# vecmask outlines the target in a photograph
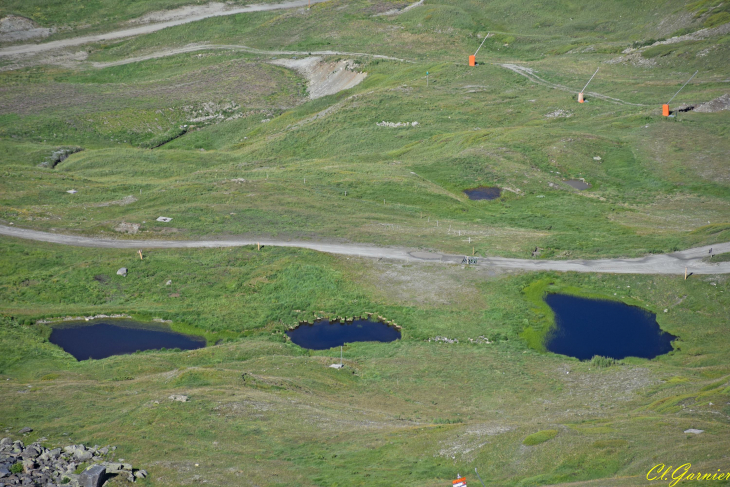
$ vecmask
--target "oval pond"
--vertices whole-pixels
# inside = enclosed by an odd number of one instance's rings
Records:
[[[80,322],[68,323],[53,328],[49,341],[59,346],[78,360],[95,359],[102,359],[113,355],[128,354],[138,351],[159,349],[163,348],[189,350],[205,347],[206,343],[205,338],[177,333],[164,326],[149,325],[125,320],[93,320],[88,322]]]
[[[493,200],[499,198],[501,194],[501,189],[498,187],[488,187],[483,186],[475,188],[462,191],[468,196],[470,200]]]
[[[544,299],[554,312],[556,323],[555,330],[546,338],[546,348],[551,352],[571,356],[585,361],[596,355],[617,359],[622,359],[630,356],[650,359],[672,351],[672,342],[676,337],[661,330],[656,320],[656,315],[638,307],[630,306],[620,302],[584,298],[560,294],[548,294]]]
[[[374,341],[379,342],[391,342],[401,338],[401,332],[393,327],[377,321],[363,320],[355,320],[351,323],[347,323],[325,320],[320,320],[312,324],[304,323],[286,333],[294,343],[303,348],[315,350],[322,350],[344,345],[345,343]]]

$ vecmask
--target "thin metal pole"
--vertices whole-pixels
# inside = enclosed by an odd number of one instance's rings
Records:
[[[698,73],[698,71],[696,71],[692,76],[675,94],[667,103],[667,104],[671,103],[671,102],[682,90]]]
[[[584,92],[587,87],[590,83],[597,73],[599,71],[600,67],[599,67],[594,74],[590,79],[581,92],[582,93]]]
[[[485,485],[482,480],[477,471],[477,468],[475,468],[475,473],[477,476],[483,487],[485,487]]]
[[[486,40],[489,37],[490,33],[488,33],[485,37],[484,39],[475,53],[475,57],[476,56]]]

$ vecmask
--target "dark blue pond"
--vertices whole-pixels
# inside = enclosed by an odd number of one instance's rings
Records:
[[[102,359],[113,355],[128,354],[138,351],[151,350],[164,348],[171,349],[191,350],[204,347],[206,343],[204,338],[186,335],[174,332],[164,326],[145,326],[135,322],[115,320],[107,321],[102,322],[96,321],[70,324],[53,328],[49,341],[59,346],[78,360],[95,359]]]
[[[661,330],[656,320],[656,315],[640,308],[619,302],[583,298],[559,294],[549,294],[544,298],[555,314],[556,328],[547,338],[546,347],[550,352],[571,356],[585,361],[596,355],[617,359],[622,359],[630,356],[650,359],[673,350],[671,343],[676,337]]]
[[[493,200],[499,198],[501,194],[501,189],[498,187],[486,187],[482,186],[476,188],[464,190],[464,193],[472,200]]]
[[[376,342],[390,342],[401,338],[401,333],[395,328],[381,322],[365,320],[356,320],[351,323],[331,322],[327,320],[323,320],[310,324],[303,324],[292,330],[287,332],[293,343],[305,348],[315,350],[322,350],[340,346],[346,343],[375,341]]]

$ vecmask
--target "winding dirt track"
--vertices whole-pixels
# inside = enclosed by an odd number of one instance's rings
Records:
[[[157,240],[123,240],[101,239],[44,232],[0,225],[0,235],[30,240],[83,247],[127,249],[160,248],[214,248],[256,245],[302,248],[333,254],[382,259],[451,264],[460,264],[465,256],[434,253],[395,247],[380,247],[364,244],[346,244],[277,240],[257,240],[245,238],[236,238],[224,240],[169,241]],[[716,253],[730,252],[730,242],[667,254],[646,256],[641,258],[624,259],[576,260],[534,260],[497,257],[477,258],[476,266],[529,271],[598,272],[628,274],[684,274],[686,268],[693,274],[730,274],[730,262],[712,264],[701,261],[708,256],[710,248]]]
[[[197,13],[166,21],[146,24],[101,34],[83,36],[49,42],[17,45],[0,49],[0,56],[12,56],[24,54],[36,54],[41,52],[91,43],[118,39],[155,32],[170,27],[197,21],[213,17],[232,15],[236,14],[306,7],[311,2],[311,4],[321,3],[327,0],[292,0],[275,4],[254,4],[241,7],[230,8],[204,13]]]
[[[497,64],[497,65],[510,70],[528,79],[533,82],[547,87],[572,93],[577,95],[579,91],[563,85],[550,82],[536,75],[533,69],[514,64]],[[585,92],[586,96],[604,100],[619,104],[634,106],[648,106],[650,105],[638,104],[629,102],[619,99],[593,92]]]
[[[316,56],[337,55],[370,57],[380,59],[391,60],[405,62],[410,62],[403,59],[382,55],[354,52],[334,51],[330,50],[318,51],[296,51],[274,50],[263,50],[241,45],[194,44],[178,48],[167,49],[141,56],[134,57],[108,62],[91,62],[90,65],[95,68],[103,68],[124,65],[148,60],[161,58],[180,54],[211,50],[234,50],[263,55],[285,55],[308,56]]]

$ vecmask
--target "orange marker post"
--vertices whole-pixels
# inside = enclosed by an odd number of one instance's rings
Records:
[[[486,40],[490,35],[490,33],[488,33],[485,37],[477,50],[474,55],[470,55],[469,58],[469,66],[473,67],[476,66],[476,56]]]
[[[675,94],[667,103],[663,105],[662,110],[662,115],[666,117],[670,116],[669,105],[673,100],[686,86],[698,73],[698,69],[690,78]]]
[[[583,90],[580,91],[578,97],[578,101],[579,103],[583,103],[585,102],[584,95],[585,90],[596,75],[600,68],[599,67],[590,79],[589,79],[588,83],[584,86]]]

